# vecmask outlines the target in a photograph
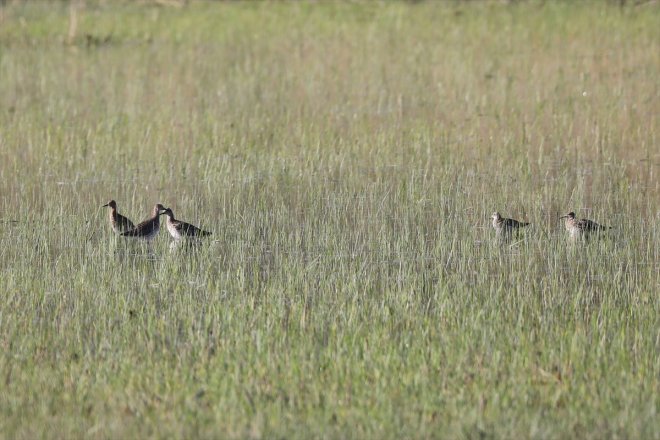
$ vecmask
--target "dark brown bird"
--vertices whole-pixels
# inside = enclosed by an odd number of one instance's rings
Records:
[[[493,223],[492,223],[495,230],[498,236],[499,237],[507,239],[511,237],[514,231],[517,231],[518,229],[529,225],[530,223],[521,222],[513,219],[508,218],[504,218],[497,212],[492,214]]]
[[[211,235],[211,232],[205,231],[191,224],[175,219],[171,208],[165,208],[164,214],[167,216],[166,223],[167,228],[171,236],[176,240],[187,238],[199,238]]]
[[[110,225],[113,230],[116,234],[120,234],[131,230],[135,228],[135,227],[132,221],[118,213],[117,209],[117,205],[115,201],[111,199],[111,201],[102,206],[111,208],[109,212]]]
[[[161,204],[156,204],[152,211],[152,217],[142,222],[132,230],[122,233],[121,236],[142,239],[148,241],[152,240],[159,233],[160,225],[159,216],[165,213],[165,207]]]
[[[572,239],[587,238],[592,233],[610,229],[612,227],[601,225],[589,219],[577,219],[574,212],[569,212],[569,213],[560,217],[560,219],[565,219],[565,227]]]

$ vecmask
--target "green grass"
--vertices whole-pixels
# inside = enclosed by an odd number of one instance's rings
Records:
[[[604,2],[334,3],[193,3],[182,8],[111,2],[89,3],[77,11],[77,28],[70,34],[68,3],[9,3],[0,14],[0,438],[122,438],[660,438],[660,156],[659,139],[660,8],[654,3],[620,8]],[[171,253],[165,232],[154,242],[153,253],[112,237],[103,204],[113,197],[134,222],[146,217],[156,201],[172,207],[178,217],[213,231],[213,239],[195,253]],[[568,211],[617,227],[603,239],[572,247],[557,216]],[[488,217],[494,211],[533,223],[519,243],[498,245]]]

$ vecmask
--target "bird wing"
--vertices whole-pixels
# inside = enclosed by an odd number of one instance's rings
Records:
[[[134,236],[147,235],[155,229],[156,225],[152,218],[148,220],[144,221],[139,224],[134,228],[129,231],[125,232],[120,235],[124,236]]]
[[[203,236],[210,235],[210,232],[204,231],[197,227],[191,224],[181,221],[174,221],[174,226],[182,235],[191,236]]]
[[[180,233],[185,234],[186,229],[185,225],[187,225],[187,223],[181,221],[175,220],[174,220],[169,223],[174,227],[175,231],[176,230]]]
[[[587,219],[581,219],[578,223],[578,227],[582,230],[589,231],[593,231],[602,230],[606,229],[606,227],[595,222]]]
[[[523,227],[529,225],[529,223],[525,223],[512,219],[505,219],[505,225],[508,227],[512,228],[516,228]]]
[[[120,230],[125,231],[129,231],[136,228],[135,227],[135,226],[131,220],[126,217],[119,214],[117,214],[116,220]]]

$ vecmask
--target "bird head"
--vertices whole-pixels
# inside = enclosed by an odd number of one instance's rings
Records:
[[[159,203],[155,205],[153,209],[153,216],[158,216],[163,214],[166,212],[166,208],[161,204]]]

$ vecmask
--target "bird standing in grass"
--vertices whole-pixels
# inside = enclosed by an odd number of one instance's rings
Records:
[[[117,209],[117,205],[115,201],[111,199],[111,201],[101,207],[110,207],[109,217],[110,221],[110,225],[113,230],[116,234],[120,234],[131,230],[135,228],[133,222],[126,217],[118,213]]]
[[[170,234],[175,240],[179,240],[187,238],[199,238],[207,236],[211,234],[211,232],[205,231],[191,224],[175,219],[173,212],[171,208],[166,208],[163,213],[167,216],[166,223],[167,228]]]
[[[518,229],[529,225],[530,223],[521,222],[513,219],[508,218],[504,218],[497,212],[492,213],[492,223],[498,237],[505,240],[509,240],[512,236],[514,231],[517,231]]]
[[[141,239],[148,241],[152,240],[158,234],[160,227],[159,216],[165,213],[165,207],[161,204],[156,204],[152,211],[152,217],[142,222],[132,230],[122,233],[121,236]]]
[[[610,229],[612,227],[601,225],[589,219],[577,219],[574,212],[569,212],[569,213],[560,217],[560,219],[565,219],[565,229],[569,232],[571,239],[575,240],[579,238],[588,238],[593,233]]]

